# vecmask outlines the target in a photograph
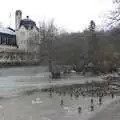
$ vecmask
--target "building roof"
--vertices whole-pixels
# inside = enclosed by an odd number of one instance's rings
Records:
[[[26,19],[21,20],[20,24],[20,28],[22,25],[27,29],[33,29],[34,26],[36,26],[36,24],[33,20],[29,19],[29,17]]]
[[[12,35],[16,35],[14,31],[15,30],[13,30],[9,28],[0,28],[0,33]]]

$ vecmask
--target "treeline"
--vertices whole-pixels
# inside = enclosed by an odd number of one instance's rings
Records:
[[[40,30],[41,38],[41,51],[40,49],[41,55],[41,63],[47,64],[48,60],[51,59],[59,64],[65,65],[69,65],[76,66],[78,70],[78,71],[82,71],[84,68],[90,64],[92,64],[94,67],[96,71],[105,72],[110,72],[116,70],[119,66],[120,68],[120,28],[116,27],[108,31],[96,31],[96,26],[94,21],[90,21],[90,24],[87,29],[82,32],[70,33],[65,32],[61,33],[61,34],[56,31],[58,31],[54,25],[51,21],[49,25],[41,24]]]

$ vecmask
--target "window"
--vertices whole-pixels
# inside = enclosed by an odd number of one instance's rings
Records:
[[[1,35],[0,37],[0,45],[1,43]]]
[[[6,36],[4,35],[5,36],[1,36],[1,38],[2,44],[6,45]]]

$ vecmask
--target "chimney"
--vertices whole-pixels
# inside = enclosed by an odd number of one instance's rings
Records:
[[[29,16],[25,16],[27,17],[28,20],[29,18]]]
[[[18,30],[20,25],[20,22],[22,18],[22,11],[20,10],[16,10],[15,15],[15,29]]]

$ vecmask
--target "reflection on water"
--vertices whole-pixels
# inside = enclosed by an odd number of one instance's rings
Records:
[[[16,95],[22,91],[23,91],[31,87],[38,86],[39,84],[37,83],[41,83],[46,81],[47,83],[48,81],[49,73],[47,71],[47,67],[40,67],[34,66],[36,67],[24,67],[8,68],[1,68],[0,71],[0,97],[3,97]]]

